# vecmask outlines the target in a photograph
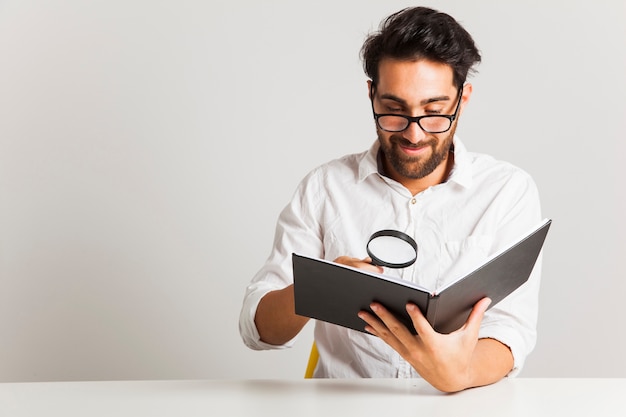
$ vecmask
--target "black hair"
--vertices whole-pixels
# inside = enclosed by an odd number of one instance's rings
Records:
[[[374,83],[378,82],[379,62],[385,58],[391,58],[403,60],[414,60],[425,59],[449,65],[453,69],[455,87],[459,88],[463,85],[470,71],[474,71],[473,67],[481,61],[481,56],[470,34],[453,18],[447,14],[425,7],[414,7],[404,9],[389,16],[381,22],[378,32],[370,34],[366,39],[361,49],[361,56],[365,73]]]

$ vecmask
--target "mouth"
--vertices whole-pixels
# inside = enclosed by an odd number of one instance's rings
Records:
[[[401,152],[408,156],[412,157],[416,157],[421,155],[428,151],[431,147],[430,143],[425,143],[411,144],[404,142],[396,142],[396,146],[398,147]]]
[[[417,152],[425,149],[429,147],[428,145],[414,145],[398,144],[402,149],[408,152]]]

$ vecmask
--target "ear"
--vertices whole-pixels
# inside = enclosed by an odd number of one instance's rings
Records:
[[[459,116],[463,113],[465,106],[468,104],[473,91],[473,87],[471,83],[466,83],[463,88],[463,92],[461,98],[461,103],[459,111]]]
[[[371,96],[372,88],[372,80],[367,80],[367,91],[368,97],[371,101],[372,99],[372,94]]]

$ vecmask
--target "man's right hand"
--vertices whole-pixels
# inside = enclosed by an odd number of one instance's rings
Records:
[[[379,266],[372,264],[372,260],[369,256],[363,259],[354,258],[346,256],[341,256],[336,258],[334,262],[339,263],[344,265],[377,273],[383,273],[383,268]]]

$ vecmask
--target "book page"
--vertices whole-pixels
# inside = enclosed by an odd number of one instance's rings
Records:
[[[314,259],[322,262],[358,272],[362,274],[368,275],[391,282],[393,282],[407,287],[416,289],[434,295],[433,291],[410,281],[404,280],[400,278],[395,277],[379,273],[369,271],[349,266],[331,261],[323,259],[317,258],[313,258],[305,255],[297,254],[297,255],[305,258]]]

